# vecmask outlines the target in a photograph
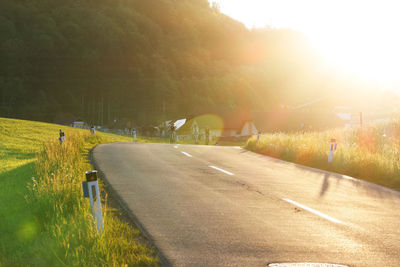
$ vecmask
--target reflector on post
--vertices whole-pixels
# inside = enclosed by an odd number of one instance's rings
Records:
[[[330,149],[329,153],[328,160],[329,163],[333,161],[334,152],[336,151],[337,147],[336,139],[331,139],[330,145]]]
[[[86,174],[86,190],[84,185],[84,192],[85,194],[85,189],[89,197],[91,210],[92,214],[95,219],[97,225],[97,229],[100,233],[103,229],[102,211],[101,206],[101,201],[98,183],[98,172],[95,170],[91,171],[88,171],[84,174]]]

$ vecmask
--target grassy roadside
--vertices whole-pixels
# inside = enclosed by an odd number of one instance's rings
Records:
[[[99,133],[95,138],[86,131],[63,127],[68,141],[62,145],[58,144],[57,133],[60,126],[49,124],[0,118],[0,266],[152,266],[157,265],[157,259],[153,251],[139,242],[139,231],[120,221],[112,210],[103,202],[103,209],[105,229],[102,235],[97,234],[90,212],[88,201],[82,197],[81,182],[84,178],[84,172],[91,169],[87,156],[90,149],[97,144],[118,141],[130,141],[129,138],[113,135]],[[32,176],[38,177],[34,182]]]
[[[338,129],[321,132],[311,132],[286,134],[282,133],[262,135],[258,143],[256,137],[249,139],[245,147],[249,150],[291,162],[348,175],[398,190],[400,190],[400,120],[394,120],[387,123],[373,125],[362,128]],[[338,145],[332,164],[327,162],[330,140],[332,138],[336,138]]]

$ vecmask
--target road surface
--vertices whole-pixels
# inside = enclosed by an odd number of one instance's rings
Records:
[[[114,190],[150,237],[167,261],[167,265],[178,266],[266,266],[270,263],[283,262],[317,262],[341,264],[351,266],[400,266],[400,193],[348,177],[296,165],[247,151],[238,147],[230,147],[132,143],[116,143],[97,146],[93,152],[94,161]]]

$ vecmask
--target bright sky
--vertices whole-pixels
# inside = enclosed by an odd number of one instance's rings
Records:
[[[400,0],[216,0],[220,5],[222,12],[244,23],[248,28],[270,26],[291,28],[302,32],[308,36],[314,46],[330,64],[343,71],[352,73],[363,79],[378,83],[384,89],[400,90]]]

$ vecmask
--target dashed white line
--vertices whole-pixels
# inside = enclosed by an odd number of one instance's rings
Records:
[[[182,151],[180,152],[188,157],[194,157],[188,153]]]
[[[174,148],[177,149],[178,147],[178,145],[175,145]]]
[[[209,167],[224,173],[232,176],[235,174],[232,173],[217,167],[210,165]]]
[[[292,200],[286,198],[282,198],[283,201],[290,203],[298,207],[308,211],[309,212],[321,217],[332,222],[340,224],[345,224],[345,223],[339,220],[327,215],[323,213],[308,207],[302,204],[296,202]]]

